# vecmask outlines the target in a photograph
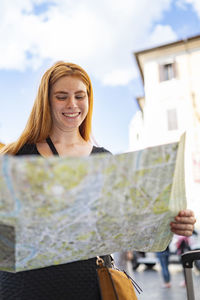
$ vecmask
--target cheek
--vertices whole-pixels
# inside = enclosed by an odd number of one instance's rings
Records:
[[[81,108],[87,115],[89,107],[88,101],[85,101],[85,102],[81,104]]]
[[[56,112],[54,105],[51,105],[50,109],[51,111],[51,115],[54,116],[55,116]]]
[[[51,110],[52,112],[56,112],[59,111],[63,109],[64,104],[65,103],[61,102],[52,101],[51,106]]]
[[[85,105],[87,113],[88,113],[89,107],[89,101],[88,99]]]
[[[86,111],[88,114],[89,106],[87,101],[86,107]]]

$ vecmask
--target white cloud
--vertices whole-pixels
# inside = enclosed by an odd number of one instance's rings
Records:
[[[161,20],[163,12],[170,8],[172,0],[139,0],[141,1],[133,0],[78,0],[74,1],[66,0],[52,0],[50,6],[48,1],[40,0],[1,0],[0,5],[0,37],[3,42],[0,51],[0,69],[12,69],[25,70],[27,67],[37,69],[44,61],[49,60],[52,62],[59,60],[72,61],[81,65],[92,75],[99,79],[104,84],[111,85],[126,84],[136,76],[136,71],[133,58],[133,51],[154,45],[155,41],[168,42],[168,38],[173,36],[173,31],[168,26],[164,27],[156,27],[152,34],[150,34],[155,23]],[[34,5],[44,5],[46,2],[46,9],[36,16],[34,13]],[[167,33],[162,36],[163,32]]]
[[[133,77],[134,73],[133,72],[133,66],[132,68],[128,70],[128,68],[124,69],[115,69],[108,73],[106,73],[103,79],[103,84],[106,85],[112,86],[119,85],[127,85]]]
[[[198,16],[200,19],[200,0],[177,0],[177,5],[182,8],[185,9],[186,9],[188,4],[192,5]]]
[[[151,34],[149,38],[150,43],[152,46],[156,46],[175,41],[178,38],[176,34],[173,30],[169,25],[162,25],[160,24],[156,26],[154,30]]]
[[[187,5],[185,1],[186,0],[176,0],[176,6],[181,9],[183,10],[187,10]]]
[[[187,2],[191,4],[191,6],[192,4],[194,8],[199,18],[200,18],[200,1],[198,0],[187,0]]]

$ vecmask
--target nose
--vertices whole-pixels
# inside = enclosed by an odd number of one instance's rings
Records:
[[[68,108],[72,108],[76,107],[76,100],[74,95],[70,95],[68,98],[67,105]]]

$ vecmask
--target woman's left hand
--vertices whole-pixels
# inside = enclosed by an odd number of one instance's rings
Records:
[[[193,232],[194,228],[194,225],[196,221],[193,211],[187,209],[185,210],[181,210],[175,218],[175,221],[170,223],[171,229],[172,232],[178,235],[187,236],[191,236]]]

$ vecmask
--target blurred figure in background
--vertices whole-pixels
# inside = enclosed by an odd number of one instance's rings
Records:
[[[171,278],[169,270],[169,256],[170,254],[169,249],[169,245],[165,250],[161,252],[157,252],[156,255],[158,257],[161,267],[163,280],[164,282],[163,287],[168,288],[172,287],[171,286],[170,280]]]
[[[181,256],[183,253],[191,250],[190,245],[190,238],[186,236],[178,236],[178,238],[176,244],[177,250],[177,254]]]

